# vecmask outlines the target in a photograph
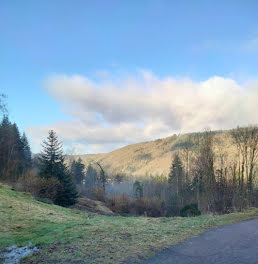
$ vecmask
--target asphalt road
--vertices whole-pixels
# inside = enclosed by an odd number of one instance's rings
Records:
[[[222,227],[206,232],[199,236],[188,240],[184,242],[162,251],[152,258],[142,263],[145,264],[187,264],[241,264],[258,264],[258,219],[256,219],[247,221]]]

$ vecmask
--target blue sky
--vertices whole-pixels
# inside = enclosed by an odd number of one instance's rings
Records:
[[[140,90],[138,95],[144,97],[143,91],[151,79],[151,86],[163,87],[165,78],[180,79],[188,79],[197,86],[216,76],[233,81],[245,90],[256,90],[258,62],[258,1],[253,0],[215,1],[157,1],[148,0],[136,1],[97,1],[57,1],[14,1],[3,0],[0,4],[0,69],[1,91],[8,95],[8,103],[11,119],[17,122],[20,128],[27,131],[33,143],[34,151],[38,151],[38,143],[46,129],[62,125],[66,127],[83,125],[84,129],[91,126],[87,114],[91,113],[98,121],[99,129],[103,126],[120,130],[121,125],[132,125],[131,118],[127,120],[128,114],[114,121],[104,114],[105,107],[93,108],[87,107],[76,111],[86,112],[87,122],[81,115],[75,114],[78,101],[70,101],[62,95],[62,90],[59,85],[64,85],[62,77],[69,83],[68,92],[74,90],[78,92],[77,99],[84,98],[84,104],[90,104],[87,98],[81,96],[100,89],[105,94],[113,84],[114,88],[112,92],[115,98],[120,90],[127,92],[128,79],[135,80],[129,83]],[[92,137],[75,134],[75,143],[65,135],[60,134],[67,146],[78,145],[79,152],[89,152],[108,151],[120,146],[142,140],[168,135],[174,132],[184,131],[184,126],[178,125],[185,117],[173,110],[172,114],[178,120],[169,127],[160,129],[151,136],[145,131],[142,136],[122,141],[122,137],[117,141],[110,138],[105,141],[105,133],[92,143]],[[137,128],[150,127],[149,117],[144,117],[133,124]],[[207,124],[214,128],[225,128],[224,125],[208,120]],[[80,77],[84,91],[78,91],[76,84]],[[170,91],[180,90],[183,80],[175,88],[172,84]],[[200,129],[201,123],[187,129]],[[87,79],[92,83],[91,90],[87,85]],[[252,81],[251,89],[245,85]],[[95,133],[96,125],[91,133]],[[155,113],[161,112],[158,108]],[[248,122],[257,122],[252,119]],[[74,108],[73,114],[70,108]]]

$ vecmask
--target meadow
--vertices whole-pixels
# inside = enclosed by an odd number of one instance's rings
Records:
[[[159,217],[161,218],[139,217],[107,216],[87,213],[82,211],[66,208],[50,204],[43,203],[32,198],[30,194],[17,192],[13,190],[8,186],[0,184],[0,245],[2,258],[6,247],[11,245],[24,246],[38,246],[40,250],[35,255],[25,258],[22,263],[129,263],[138,263],[153,255],[162,249],[178,243],[188,238],[199,235],[207,230],[220,226],[225,225],[258,217],[258,209],[251,208],[240,213],[233,213],[225,215],[215,215],[209,214],[191,218],[175,217]]]

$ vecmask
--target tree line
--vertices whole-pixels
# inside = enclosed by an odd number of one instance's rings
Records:
[[[32,164],[32,156],[29,143],[26,134],[24,133],[21,135],[17,126],[16,123],[11,123],[8,117],[4,116],[0,125],[0,179],[7,181],[16,181],[20,175],[22,175],[27,170],[31,168]]]
[[[65,162],[61,143],[59,141],[54,131],[50,130],[47,140],[43,141],[42,147],[43,147],[42,151],[38,158],[37,166],[34,164],[30,147],[27,137],[25,133],[21,134],[16,124],[9,121],[8,115],[4,115],[0,125],[0,180],[4,182],[24,188],[25,185],[30,187],[34,182],[34,194],[43,198],[50,198],[55,203],[64,206],[68,206],[74,204],[78,195],[73,176],[73,172],[68,167]]]
[[[32,192],[36,196],[43,199],[47,199],[59,205],[66,206],[75,204],[79,193],[87,194],[92,197],[95,189],[95,193],[103,197],[105,191],[105,187],[107,176],[100,163],[95,163],[95,166],[89,164],[86,171],[81,159],[75,160],[68,166],[63,153],[63,147],[56,134],[53,130],[50,130],[47,139],[42,142],[42,150],[40,154],[32,158],[31,148],[25,133],[21,134],[16,123],[12,123],[5,114],[0,124],[0,180],[16,187],[21,190]],[[100,169],[97,171],[96,165]],[[87,180],[87,185],[84,184]]]
[[[192,205],[193,211],[196,207],[203,212],[209,212],[226,213],[254,206],[258,206],[258,184],[257,180],[258,166],[258,126],[248,126],[246,127],[238,127],[225,133],[226,141],[222,139],[219,135],[211,131],[186,135],[181,145],[181,149],[175,153],[172,161],[168,177],[156,177],[149,180],[142,180],[143,196],[149,197],[156,196],[165,202],[167,211],[174,215],[180,214],[180,210],[187,206]],[[231,145],[231,155],[226,151],[225,146],[227,140]]]
[[[64,155],[62,145],[54,131],[50,130],[47,139],[42,142],[42,152],[38,155],[32,155],[29,142],[25,133],[21,134],[16,124],[9,120],[3,101],[4,97],[0,94],[0,112],[4,113],[0,126],[0,180],[15,185],[18,189],[31,192],[38,198],[47,199],[59,205],[66,206],[72,205],[76,202],[79,195],[104,201],[114,210],[120,213],[147,214],[154,216],[161,216],[178,215],[182,213],[191,215],[200,212],[211,212],[226,213],[252,206],[258,206],[258,187],[257,176],[258,170],[257,166],[258,160],[258,126],[238,127],[229,131],[225,134],[234,154],[230,155],[225,151],[225,141],[215,133],[211,131],[186,135],[180,144],[180,148],[174,155],[168,175],[162,175],[146,179],[140,177],[134,181],[121,173],[108,176],[100,162],[92,161],[86,168],[81,159],[72,160],[69,165],[68,158]],[[117,195],[114,191],[114,187],[124,192]]]
[[[182,136],[178,144],[180,146],[173,155],[169,173],[168,175],[160,175],[145,177],[138,177],[132,184],[128,184],[128,192],[120,193],[112,196],[110,202],[112,209],[119,213],[146,214],[150,216],[174,216],[178,215],[187,216],[200,215],[198,214],[208,212],[224,214],[245,209],[253,206],[258,207],[258,126],[248,126],[246,127],[238,127],[222,133],[220,132],[206,131],[202,133],[194,133]]]

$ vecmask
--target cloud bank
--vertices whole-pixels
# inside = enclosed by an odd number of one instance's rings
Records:
[[[42,127],[30,127],[26,130],[37,146],[42,137],[47,135],[48,129],[54,129],[62,139],[66,148],[74,148],[76,153],[92,153],[105,152],[129,144],[163,137],[178,133],[201,131],[206,128],[215,129],[226,129],[241,125],[258,123],[258,82],[252,82],[240,84],[232,79],[215,76],[203,81],[198,82],[185,78],[180,79],[171,77],[160,78],[149,72],[142,71],[136,76],[94,80],[83,76],[75,75],[71,76],[63,75],[56,75],[49,78],[45,83],[45,89],[60,105],[62,110],[73,119]]]

